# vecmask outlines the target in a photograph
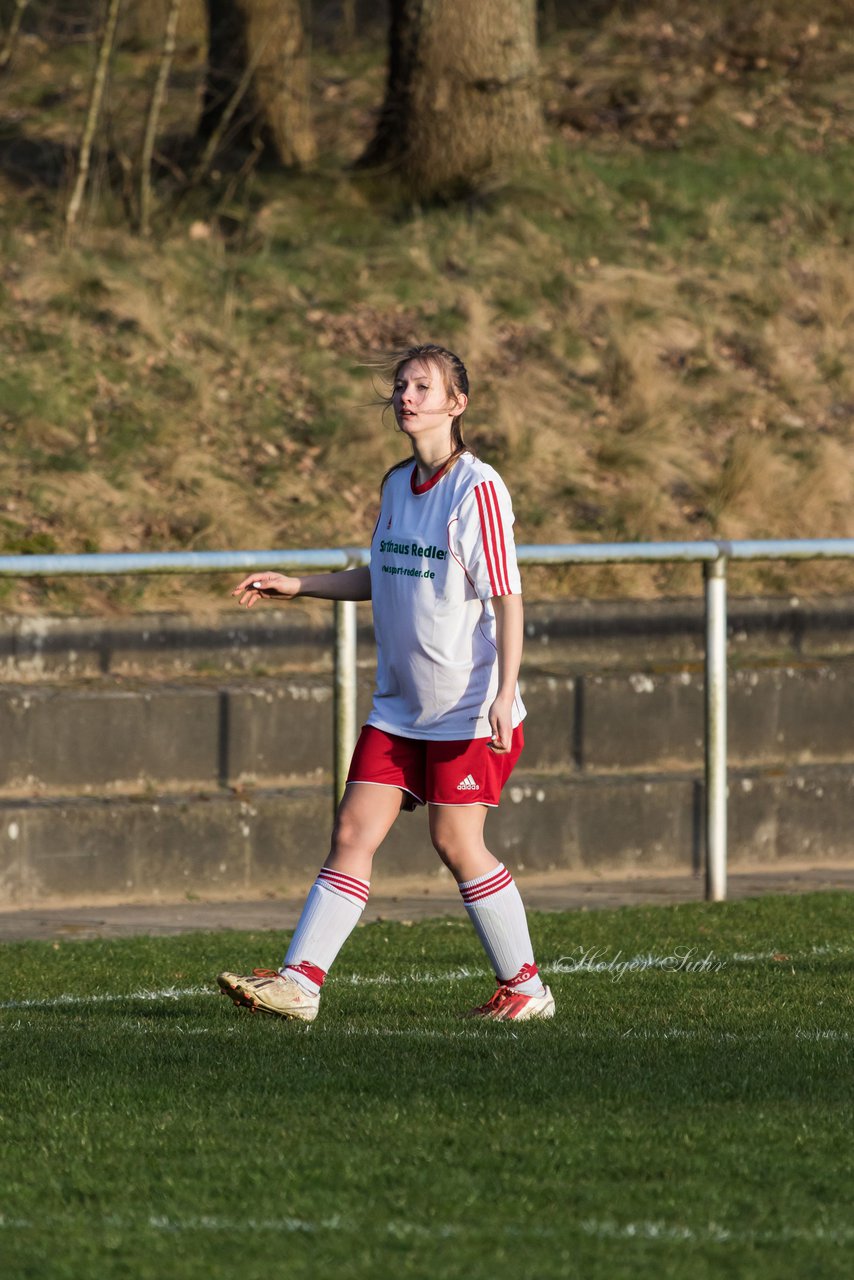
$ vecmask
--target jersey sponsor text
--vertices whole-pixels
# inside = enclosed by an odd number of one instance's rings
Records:
[[[398,543],[392,540],[384,540],[380,541],[380,553],[385,554],[412,555],[411,556],[442,561],[447,558],[447,551],[435,545],[421,546],[416,543]]]
[[[433,579],[435,575],[431,570],[423,570],[409,567],[390,565],[382,565],[382,572],[390,574],[411,577]]]

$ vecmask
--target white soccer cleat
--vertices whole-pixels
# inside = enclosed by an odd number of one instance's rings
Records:
[[[500,1021],[505,1020],[528,1020],[553,1018],[555,1011],[555,1000],[549,988],[545,987],[542,995],[537,996],[527,995],[517,992],[507,985],[499,983],[498,989],[484,1005],[474,1007],[462,1016]]]
[[[221,993],[228,996],[236,1005],[291,1020],[311,1022],[317,1017],[320,998],[319,994],[310,994],[291,979],[273,970],[255,969],[252,975],[240,975],[228,972],[219,973],[217,980]]]

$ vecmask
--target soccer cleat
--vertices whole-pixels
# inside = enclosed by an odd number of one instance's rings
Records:
[[[310,994],[291,979],[274,970],[256,969],[248,976],[224,972],[218,975],[217,981],[223,995],[227,995],[236,1005],[288,1019],[311,1022],[316,1018],[319,1006],[319,994]]]
[[[500,1021],[505,1020],[522,1020],[553,1018],[555,1011],[555,1000],[549,988],[545,986],[543,994],[538,996],[526,995],[516,991],[508,985],[500,983],[497,990],[485,1004],[473,1008],[462,1016]]]

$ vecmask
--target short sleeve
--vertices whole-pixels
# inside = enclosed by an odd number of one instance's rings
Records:
[[[449,528],[449,541],[452,552],[461,564],[479,599],[484,600],[494,597],[521,593],[521,581],[518,569],[513,531],[514,517],[510,495],[500,477],[494,476],[483,480],[467,494],[461,503]]]

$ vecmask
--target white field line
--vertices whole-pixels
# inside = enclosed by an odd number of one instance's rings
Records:
[[[492,1234],[518,1238],[561,1238],[579,1234],[604,1240],[685,1245],[783,1245],[799,1243],[845,1246],[854,1244],[854,1226],[781,1227],[777,1229],[745,1230],[712,1223],[696,1227],[659,1220],[621,1222],[611,1219],[588,1218],[578,1221],[566,1220],[561,1228],[548,1227],[536,1222],[521,1224],[498,1220],[491,1227]],[[182,1218],[165,1215],[150,1215],[138,1218],[106,1215],[90,1225],[112,1230],[166,1233],[235,1233],[246,1232],[288,1235],[298,1234],[313,1235],[338,1232],[362,1236],[364,1232],[364,1223],[336,1215],[315,1219],[292,1217],[234,1219],[213,1215],[201,1215]],[[381,1229],[385,1235],[397,1239],[433,1240],[463,1237],[469,1232],[468,1224],[436,1224],[426,1227],[408,1220],[392,1220],[384,1222]],[[54,1231],[73,1224],[73,1217],[56,1215],[32,1220],[0,1214],[0,1231],[44,1230],[47,1224]]]
[[[562,975],[608,974],[615,982],[626,974],[653,971],[672,973],[717,973],[731,963],[742,965],[757,965],[772,961],[776,963],[801,962],[829,955],[849,955],[854,953],[854,945],[824,944],[813,946],[808,952],[788,953],[772,950],[754,953],[733,953],[725,957],[710,951],[702,956],[697,947],[677,947],[666,955],[647,952],[626,957],[621,950],[611,954],[604,948],[577,948],[573,953],[539,967],[545,976]],[[131,1002],[158,1002],[210,996],[217,993],[212,986],[166,987],[154,990],[140,989],[125,993],[103,993],[86,995],[62,994],[52,997],[0,1001],[0,1010],[19,1010]],[[443,985],[470,978],[493,980],[488,970],[460,967],[440,972],[414,971],[408,974],[335,975],[336,985],[368,986]]]
[[[798,1242],[849,1245],[854,1243],[854,1227],[784,1227],[774,1230],[748,1230],[730,1229],[713,1222],[699,1228],[653,1220],[621,1223],[611,1220],[588,1219],[578,1224],[584,1234],[602,1239],[650,1241],[668,1243],[762,1245],[789,1244]]]

